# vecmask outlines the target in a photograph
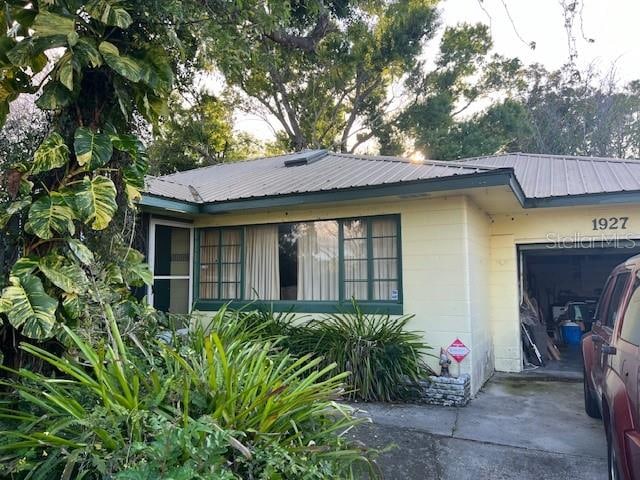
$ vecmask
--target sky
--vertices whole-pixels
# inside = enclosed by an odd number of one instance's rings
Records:
[[[550,69],[557,69],[568,61],[570,53],[560,0],[444,0],[441,5],[441,16],[443,27],[455,25],[464,22],[473,23],[482,22],[490,25],[494,44],[494,51],[502,55],[519,57],[525,64],[539,63]],[[608,71],[614,66],[616,77],[621,83],[640,78],[640,43],[638,33],[638,21],[640,17],[640,0],[583,0],[582,21],[576,20],[577,41],[576,46],[578,56],[576,62],[582,68],[593,64],[602,71]],[[264,140],[272,139],[273,131],[263,119],[242,113],[236,119],[236,129],[249,132]],[[437,49],[439,38],[435,38],[428,44],[426,54]],[[528,45],[535,41],[536,47],[533,51]],[[593,44],[584,38],[594,39]]]

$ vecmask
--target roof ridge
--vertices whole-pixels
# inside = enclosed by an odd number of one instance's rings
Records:
[[[490,170],[500,168],[493,166],[482,166],[474,165],[473,167],[464,165],[454,165],[458,160],[439,160],[427,159],[416,161],[403,157],[379,155],[356,154],[331,152],[331,154],[336,156],[352,158],[369,161],[381,161],[403,163],[418,165],[429,165],[469,168],[477,169],[478,167]]]
[[[230,161],[228,162],[221,162],[210,165],[199,167],[194,168],[156,177],[157,178],[164,178],[176,176],[185,173],[190,172],[194,170],[203,170],[228,165],[237,164],[248,163],[261,160],[266,160],[281,157],[288,157],[299,154],[303,152],[310,151],[318,151],[322,149],[307,149],[288,153],[278,154],[261,157]],[[333,152],[328,151],[329,155]]]

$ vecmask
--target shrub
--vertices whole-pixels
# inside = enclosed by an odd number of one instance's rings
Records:
[[[366,469],[375,477],[375,471],[366,451],[348,443],[341,434],[359,422],[351,417],[349,409],[333,402],[342,392],[342,382],[346,374],[330,375],[333,365],[320,366],[320,359],[304,356],[296,359],[287,353],[275,351],[271,342],[250,341],[242,329],[205,333],[202,329],[177,342],[175,348],[158,341],[144,346],[128,345],[123,339],[108,306],[109,339],[92,346],[67,327],[63,326],[72,355],[58,356],[31,345],[22,345],[23,350],[52,366],[58,376],[47,376],[24,369],[12,372],[18,379],[1,383],[18,394],[6,398],[0,410],[0,419],[6,423],[5,431],[0,432],[0,475],[18,479],[84,478],[89,479],[115,478],[120,480],[166,478],[185,479],[290,478],[325,479],[354,477],[359,469]],[[221,324],[228,314],[222,311],[216,321]]]
[[[336,363],[338,372],[352,372],[346,380],[348,388],[346,395],[351,399],[359,399],[367,401],[388,401],[411,398],[415,395],[416,381],[424,377],[430,369],[423,363],[423,355],[427,354],[430,347],[422,341],[423,333],[406,330],[406,326],[413,316],[408,315],[397,317],[375,314],[365,314],[354,300],[353,312],[328,315],[318,320],[313,320],[301,326],[292,325],[285,342],[291,351],[297,355],[314,354],[323,358],[322,366]]]

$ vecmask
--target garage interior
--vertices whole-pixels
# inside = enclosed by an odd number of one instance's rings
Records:
[[[589,330],[597,302],[607,278],[614,267],[640,252],[640,242],[627,241],[622,245],[591,244],[587,248],[579,247],[560,248],[549,245],[520,245],[519,250],[519,265],[521,298],[520,313],[524,370],[538,369],[548,371],[582,373],[581,353],[576,341],[579,335]]]

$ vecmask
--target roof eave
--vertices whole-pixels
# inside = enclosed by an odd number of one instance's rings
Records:
[[[572,195],[537,198],[526,198],[524,205],[525,208],[542,208],[570,206],[599,205],[624,204],[633,203],[640,203],[640,191],[628,191],[626,192],[605,192],[589,194]]]
[[[463,189],[499,186],[509,186],[518,200],[522,205],[524,196],[511,167],[478,173],[428,179],[382,185],[362,187],[357,187],[319,192],[312,192],[276,195],[272,196],[201,204],[201,213],[209,214],[268,208],[283,207],[308,204],[329,203],[390,196],[408,196],[433,192],[452,191]]]

